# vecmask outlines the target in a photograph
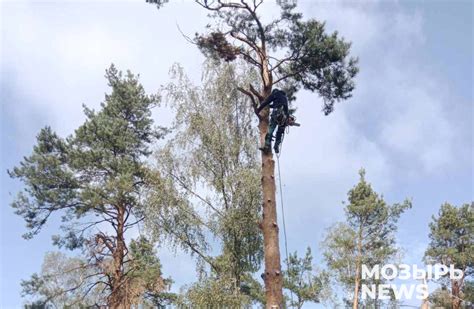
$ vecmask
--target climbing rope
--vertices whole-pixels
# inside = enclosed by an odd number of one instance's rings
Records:
[[[277,159],[277,163],[278,173],[280,199],[282,218],[284,237],[285,252],[286,258],[287,272],[289,269],[289,259],[288,250],[287,237],[286,226],[284,209],[283,196],[282,185],[280,167],[279,157],[280,157],[283,141],[284,136],[283,134],[280,146],[279,153],[276,154]],[[290,289],[290,294],[291,302],[294,303],[293,297],[293,293]]]
[[[288,253],[287,238],[286,227],[284,210],[283,197],[282,187],[281,176],[279,158],[280,154],[277,154],[278,177],[279,181],[280,197],[281,208],[282,216],[283,227],[284,235],[284,239],[286,258],[288,262]]]

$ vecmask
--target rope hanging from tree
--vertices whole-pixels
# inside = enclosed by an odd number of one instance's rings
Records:
[[[283,194],[281,177],[280,166],[279,158],[281,154],[281,150],[283,142],[284,136],[283,134],[282,139],[280,146],[280,152],[276,154],[277,160],[278,177],[279,183],[279,191],[281,208],[282,218],[284,237],[284,242],[286,259],[287,271],[289,270],[289,264],[288,245],[286,227],[285,215],[284,210]],[[290,295],[291,301],[293,304],[293,293],[290,289]]]

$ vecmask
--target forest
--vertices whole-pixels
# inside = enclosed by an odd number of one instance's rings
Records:
[[[62,222],[52,241],[57,250],[45,253],[42,267],[20,283],[26,308],[303,308],[318,304],[316,308],[403,308],[405,303],[396,290],[403,281],[363,276],[364,269],[387,265],[405,265],[405,252],[398,239],[399,222],[417,209],[416,196],[392,202],[371,181],[371,170],[364,166],[358,167],[357,182],[341,189],[347,193],[341,204],[332,206],[345,214],[340,221],[334,222],[303,251],[288,251],[285,215],[298,205],[285,205],[280,156],[284,159],[286,140],[293,137],[287,130],[305,130],[305,124],[293,128],[290,122],[275,122],[276,105],[264,105],[277,88],[284,92],[288,102],[288,118],[305,112],[304,107],[298,105],[298,95],[305,90],[321,101],[320,112],[329,117],[351,101],[357,86],[357,75],[365,68],[353,52],[351,40],[327,29],[325,22],[305,17],[296,1],[277,0],[279,15],[274,20],[263,19],[259,13],[264,0],[194,0],[195,9],[209,12],[209,24],[191,37],[183,33],[181,38],[204,55],[199,83],[190,77],[186,68],[178,63],[169,68],[169,80],[153,93],[146,92],[139,74],[113,64],[105,68],[106,94],[98,109],[83,105],[84,122],[69,135],[57,134],[53,123],[37,132],[34,148],[7,171],[10,178],[21,183],[22,189],[11,198],[10,205],[25,224],[23,237],[28,240],[37,237],[52,219]],[[418,301],[418,308],[474,309],[474,202],[454,203],[448,201],[438,206],[427,227],[429,243],[424,249],[422,270],[429,265],[447,265],[461,271],[463,275],[454,277],[448,272],[429,278],[427,274],[409,283],[426,287]],[[176,286],[172,273],[165,273],[159,255],[163,248],[189,255],[194,261],[194,283]],[[165,0],[149,0],[141,4],[160,18],[169,2]],[[157,121],[154,113],[160,113],[164,107],[172,112],[172,125],[165,125]],[[276,142],[269,130],[281,135],[281,144],[273,149],[262,146]],[[374,297],[365,297],[366,287],[375,287]],[[377,287],[389,285],[386,296]],[[300,144],[302,158],[310,155]],[[314,258],[315,251],[323,258],[320,262]]]

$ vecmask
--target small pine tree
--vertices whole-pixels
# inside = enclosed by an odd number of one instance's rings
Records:
[[[348,192],[348,203],[345,208],[346,222],[337,224],[331,227],[323,243],[325,259],[330,270],[336,272],[336,278],[348,292],[353,291],[352,301],[348,300],[354,309],[360,308],[359,298],[362,281],[361,272],[362,265],[366,265],[369,269],[377,265],[382,265],[394,258],[398,250],[396,246],[395,235],[397,228],[397,222],[401,214],[407,209],[411,207],[411,202],[407,200],[401,204],[388,205],[383,198],[375,192],[365,178],[365,171],[361,169],[359,183]],[[383,282],[372,282],[379,285]]]
[[[284,288],[290,291],[289,303],[289,307],[301,309],[306,302],[320,303],[325,294],[323,293],[329,282],[328,274],[324,272],[316,273],[313,269],[313,257],[309,246],[303,258],[299,258],[296,252],[289,255],[287,262],[287,269],[284,273]]]

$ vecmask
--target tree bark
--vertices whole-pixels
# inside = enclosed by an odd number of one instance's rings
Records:
[[[430,309],[429,304],[427,299],[424,299],[421,306],[421,309]]]
[[[358,262],[356,266],[355,281],[354,293],[353,302],[353,309],[358,309],[358,301],[360,281],[359,278],[359,267]]]
[[[428,296],[423,299],[422,304],[420,309],[430,309],[429,305]],[[423,278],[423,283],[426,287],[427,282],[426,284],[426,278]]]
[[[452,309],[459,309],[461,308],[460,289],[460,282],[457,280],[451,280],[451,284],[452,286],[451,291],[452,297]]]
[[[126,309],[130,307],[127,300],[126,289],[126,285],[124,281],[123,267],[125,255],[126,246],[124,236],[125,215],[125,211],[123,207],[117,207],[117,215],[116,219],[117,223],[116,234],[116,240],[115,249],[112,254],[113,260],[113,268],[111,293],[109,299],[109,307],[115,309]]]
[[[358,309],[359,302],[359,298],[360,280],[361,265],[362,247],[362,226],[360,226],[358,234],[357,245],[357,255],[356,264],[355,277],[355,281],[353,303],[353,309]]]
[[[263,217],[261,226],[263,234],[264,244],[264,249],[265,271],[264,275],[266,302],[266,308],[283,308],[283,295],[282,288],[283,282],[281,268],[279,241],[279,231],[277,221],[275,179],[274,175],[275,167],[275,163],[273,159],[273,155],[271,151],[267,152],[262,152],[262,176],[261,178],[263,202]],[[259,122],[259,128],[261,144],[262,146],[268,129],[269,121],[269,112],[267,110],[262,112],[263,114]]]

